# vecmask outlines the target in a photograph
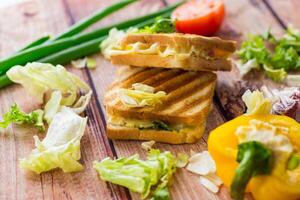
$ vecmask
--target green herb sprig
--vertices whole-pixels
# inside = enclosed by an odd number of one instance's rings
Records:
[[[262,69],[268,77],[275,81],[279,82],[284,80],[287,76],[287,72],[300,70],[300,31],[290,26],[286,31],[286,32],[281,38],[277,38],[272,34],[270,30],[263,34],[259,35],[248,35],[247,40],[243,42],[239,51],[238,50],[238,55],[243,63],[246,63],[251,60],[255,60],[258,65],[259,65],[259,69]]]

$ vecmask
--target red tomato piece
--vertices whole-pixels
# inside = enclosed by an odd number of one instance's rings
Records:
[[[223,21],[225,13],[225,8],[224,4],[222,0],[194,0],[186,3],[178,7],[172,14],[172,19],[176,21],[176,27],[177,31],[184,33],[198,34],[199,35],[210,36],[216,33],[219,29]]]

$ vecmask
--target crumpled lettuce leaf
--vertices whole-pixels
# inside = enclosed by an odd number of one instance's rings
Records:
[[[58,112],[62,105],[62,96],[61,92],[57,90],[58,91],[53,91],[50,98],[46,104],[44,109],[45,111],[44,119],[46,120],[48,124],[50,124],[54,115]],[[74,113],[79,114],[81,114],[85,109],[90,101],[92,93],[92,91],[90,91],[85,95],[80,97],[77,101],[72,107],[71,109]]]
[[[244,63],[252,59],[254,59],[256,60],[258,64],[264,64],[268,63],[269,57],[270,57],[268,49],[265,46],[264,39],[259,35],[249,35],[251,34],[247,35],[247,40],[245,40],[242,44],[240,49],[238,52],[238,54],[240,58]]]
[[[249,90],[248,90],[243,94],[242,99],[246,105],[247,109],[246,113],[244,113],[248,115],[265,114],[270,114],[271,112],[272,107],[272,103],[270,99],[264,97],[263,93],[257,90],[252,92]]]
[[[78,113],[76,114],[81,114],[85,109],[89,103],[91,99],[92,93],[92,91],[89,91],[88,93],[80,97],[77,101],[72,107],[73,112]]]
[[[51,91],[57,90],[61,91],[62,95],[61,105],[70,106],[74,104],[77,98],[80,91],[83,90],[90,91],[89,86],[78,77],[71,73],[66,70],[63,66],[59,65],[56,66],[49,64],[33,62],[34,63],[29,63],[24,66],[16,66],[10,69],[7,73],[7,75],[13,82],[21,84],[32,96],[36,97],[39,102],[43,102],[43,98],[45,93]]]
[[[287,72],[282,68],[278,69],[274,69],[266,65],[263,65],[263,69],[265,70],[265,74],[271,79],[278,82],[283,82],[281,81],[285,80],[286,76],[287,76]]]
[[[60,105],[62,97],[62,95],[60,91],[53,91],[50,98],[46,104],[44,108],[45,113],[44,118],[47,122],[49,125],[52,120],[54,116],[59,110],[61,105]]]
[[[87,118],[83,118],[78,115],[70,108],[62,106],[58,112],[54,116],[49,126],[47,134],[43,141],[40,141],[36,135],[35,139],[36,149],[34,149],[28,157],[20,160],[20,164],[21,168],[29,170],[34,172],[38,174],[57,168],[61,168],[65,172],[73,172],[82,170],[83,166],[77,161],[81,158],[80,149],[80,141],[84,133],[85,128],[87,123]]]
[[[90,69],[92,69],[96,68],[97,63],[96,62],[94,59],[86,57],[80,59],[74,60],[71,61],[72,66],[78,69],[82,69],[86,67]]]
[[[137,154],[127,158],[124,157],[114,160],[110,158],[106,158],[99,162],[94,162],[94,167],[98,172],[101,179],[123,186],[135,192],[141,193],[143,199],[147,198],[150,194],[155,199],[156,196],[163,196],[166,200],[169,195],[167,187],[173,174],[176,170],[176,160],[174,156],[169,152],[165,152],[161,153],[159,150],[151,149],[148,153],[148,160],[140,160]]]
[[[30,113],[26,113],[20,110],[20,109],[16,103],[12,105],[10,109],[7,113],[3,115],[3,121],[0,122],[0,128],[7,128],[11,123],[22,124],[28,124],[33,125],[41,131],[42,131],[45,129],[43,121],[43,116],[44,112],[43,111],[39,109],[34,111]]]
[[[243,77],[244,76],[248,73],[253,69],[260,69],[260,65],[257,63],[256,59],[251,59],[244,63],[238,62],[236,64],[237,67],[241,76]]]
[[[169,191],[167,187],[163,187],[165,188],[158,188],[154,191],[151,199],[149,200],[170,200],[170,195]]]
[[[154,88],[150,86],[144,84],[138,83],[136,83],[132,85],[133,89],[125,89],[123,88],[118,90],[118,96],[122,103],[127,106],[130,107],[135,107],[154,106],[163,102],[161,101],[166,97],[166,93],[163,91],[159,91],[155,93],[154,92]]]
[[[176,164],[177,168],[182,168],[186,166],[188,164],[189,160],[189,156],[187,154],[183,153],[178,153],[177,155]]]

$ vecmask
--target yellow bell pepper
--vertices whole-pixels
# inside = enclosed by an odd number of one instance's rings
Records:
[[[266,114],[264,115],[244,115],[236,118],[218,127],[210,133],[208,140],[208,151],[216,162],[217,172],[218,176],[223,180],[225,186],[230,187],[236,174],[236,170],[240,164],[237,161],[238,148],[239,144],[239,139],[236,134],[238,127],[248,126],[251,120],[257,120],[268,123],[280,129],[281,128],[288,131],[279,133],[288,138],[293,148],[293,155],[300,156],[300,124],[288,117],[284,116]],[[291,170],[288,167],[291,156],[290,154],[289,157],[283,157],[278,161],[273,163],[270,173],[266,175],[260,175],[252,176],[247,185],[246,192],[251,192],[253,196],[256,200],[293,200],[300,199],[300,168],[299,164]],[[271,155],[275,157],[274,152]]]

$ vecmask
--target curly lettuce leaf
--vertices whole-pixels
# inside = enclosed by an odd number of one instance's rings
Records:
[[[148,26],[141,28],[136,32],[139,33],[147,33],[151,34],[160,33],[172,33],[176,32],[176,29],[175,24],[173,20],[169,18],[164,18],[160,16],[156,18],[154,23],[150,26]]]
[[[61,168],[65,172],[73,172],[82,170],[83,166],[77,161],[81,158],[80,149],[80,141],[84,133],[87,121],[87,118],[83,118],[78,115],[70,108],[63,106],[54,116],[49,126],[47,134],[45,138],[41,141],[35,136],[36,149],[34,149],[28,157],[20,160],[20,164],[21,168],[29,170],[34,172],[38,174],[57,168]]]
[[[249,71],[250,65],[245,65],[250,61],[254,59],[256,60],[260,68],[264,70],[265,74],[270,78],[275,81],[281,82],[284,81],[287,75],[287,72],[300,69],[300,31],[290,26],[287,29],[285,34],[280,38],[276,38],[269,30],[265,34],[259,35],[252,35],[248,36],[247,40],[243,42],[239,51],[237,52],[240,58],[244,64],[239,66],[238,66],[240,71],[242,75]]]
[[[132,191],[136,192],[141,193],[143,199],[147,198],[151,194],[154,199],[160,199],[156,197],[164,197],[165,200],[168,195],[168,185],[172,176],[176,169],[176,160],[173,155],[169,152],[164,152],[162,153],[158,150],[151,149],[148,153],[148,160],[140,160],[137,154],[127,158],[124,157],[114,160],[110,158],[106,158],[99,162],[94,162],[94,167],[98,172],[101,179],[126,187]]]
[[[287,76],[287,72],[282,68],[278,69],[274,69],[266,65],[263,65],[263,69],[265,70],[265,74],[271,79],[277,82],[281,82],[281,81],[285,80],[286,76]]]
[[[246,113],[244,113],[248,115],[265,114],[270,114],[271,112],[272,107],[272,103],[270,99],[264,97],[263,93],[259,91],[255,91],[251,92],[252,91],[248,90],[243,94],[242,99],[246,105],[247,109]]]
[[[239,71],[241,76],[243,77],[244,76],[249,72],[254,69],[260,69],[260,65],[257,63],[256,59],[251,59],[244,63],[237,62],[237,64],[236,65]]]
[[[79,92],[82,90],[90,90],[88,85],[84,82],[78,77],[73,74],[68,72],[63,66],[59,65],[55,66],[50,64],[40,63],[35,62],[33,63],[29,63],[24,66],[16,66],[10,69],[7,73],[7,75],[13,82],[21,84],[32,96],[36,97],[39,102],[42,102],[45,93],[51,91],[57,90],[61,91],[62,95],[61,105],[70,106],[74,104],[78,97]]]
[[[85,110],[91,99],[92,93],[92,91],[89,91],[88,93],[80,97],[77,101],[72,107],[73,112],[78,113],[76,114],[80,114]]]
[[[262,37],[259,35],[248,35],[247,40],[245,40],[242,44],[240,49],[238,52],[238,54],[241,60],[245,63],[250,60],[254,59],[256,60],[258,64],[267,64],[269,61],[270,57],[269,52],[265,45],[263,37]]]
[[[33,125],[41,131],[42,131],[45,129],[43,121],[43,116],[44,112],[41,110],[36,110],[30,113],[26,113],[20,110],[20,109],[16,103],[12,105],[10,109],[7,113],[3,115],[3,121],[0,122],[0,128],[7,128],[11,123],[22,124],[26,124]]]
[[[281,44],[281,45],[276,47],[275,50],[274,54],[273,54],[270,62],[274,69],[283,69],[287,71],[288,71],[296,69],[300,69],[300,59],[298,54],[296,50],[292,47],[286,47]]]
[[[51,93],[51,96],[49,100],[46,104],[44,108],[45,113],[44,118],[47,122],[49,125],[55,115],[59,110],[61,105],[60,105],[62,97],[62,95],[60,91],[55,91]]]
[[[159,188],[154,191],[151,199],[149,200],[170,200],[170,194],[168,188],[164,187],[165,188]]]
[[[50,98],[46,104],[44,109],[45,111],[44,119],[50,124],[52,120],[55,115],[60,109],[62,105],[61,104],[62,99],[62,95],[60,91],[53,91]],[[80,97],[75,104],[71,107],[72,111],[76,113],[77,114],[81,114],[85,109],[90,101],[92,93],[92,91],[90,91],[85,95]]]

